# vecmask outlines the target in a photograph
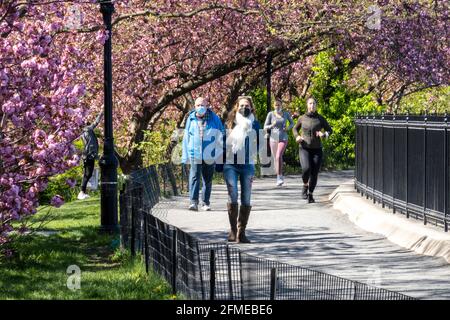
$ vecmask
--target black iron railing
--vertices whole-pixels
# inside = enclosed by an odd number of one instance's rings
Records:
[[[163,221],[165,213],[170,207],[170,202],[164,207],[164,199],[160,197],[161,182],[158,178],[158,168],[152,167],[134,173],[129,177],[120,196],[122,245],[130,249],[133,254],[140,252],[144,257],[147,271],[152,270],[163,276],[171,285],[174,294],[181,293],[189,299],[252,300],[278,299],[289,300],[397,300],[412,299],[406,295],[335,276],[307,268],[290,265],[253,256],[242,252],[234,246],[230,246],[227,242],[215,243],[202,241],[183,231]]]
[[[423,220],[424,224],[431,223],[442,226],[448,232],[450,202],[449,181],[449,151],[450,146],[448,116],[444,115],[384,115],[380,116],[357,116],[355,120],[356,128],[356,172],[355,187],[363,195],[393,209],[393,213],[400,212],[407,216]]]

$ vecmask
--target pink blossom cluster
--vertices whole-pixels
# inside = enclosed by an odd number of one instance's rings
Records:
[[[88,113],[84,99],[87,93],[86,83],[80,75],[92,71],[92,64],[85,55],[80,45],[79,36],[74,33],[57,34],[64,28],[64,17],[67,7],[64,3],[51,2],[47,5],[23,4],[18,6],[19,1],[8,1],[0,3],[0,62],[0,207],[0,255],[2,250],[1,246],[8,241],[8,235],[13,231],[12,222],[21,220],[25,217],[34,214],[38,205],[38,194],[47,187],[48,178],[78,164],[79,159],[73,142],[79,135]],[[59,206],[64,202],[60,196],[55,195],[51,202],[55,206]],[[23,232],[25,228],[19,228],[16,232]]]

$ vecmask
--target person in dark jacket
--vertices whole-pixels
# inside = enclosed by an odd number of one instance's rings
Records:
[[[101,112],[92,124],[88,124],[83,130],[81,137],[84,147],[82,156],[84,172],[81,186],[81,190],[78,195],[78,199],[82,200],[87,198],[90,196],[86,193],[87,189],[87,185],[89,180],[92,176],[94,170],[95,162],[98,158],[99,147],[98,140],[93,130],[97,127],[101,120],[104,112]]]
[[[249,243],[250,241],[246,236],[245,232],[251,209],[251,201],[252,183],[254,179],[256,158],[259,150],[259,137],[260,123],[255,119],[253,104],[250,96],[240,96],[233,110],[230,113],[226,122],[227,133],[224,139],[225,150],[223,155],[226,158],[223,165],[223,171],[228,193],[228,201],[227,206],[230,225],[231,229],[228,236],[228,241],[240,243]],[[241,202],[240,209],[238,202],[238,179],[240,183],[241,192],[240,196]]]
[[[308,203],[314,203],[315,201],[313,195],[314,190],[317,184],[318,175],[322,162],[323,153],[321,139],[328,138],[332,131],[332,129],[324,117],[317,112],[317,107],[316,100],[312,97],[307,100],[307,112],[299,118],[297,123],[292,130],[297,143],[300,143],[300,161],[302,169],[303,190],[302,194],[304,198],[308,200]]]

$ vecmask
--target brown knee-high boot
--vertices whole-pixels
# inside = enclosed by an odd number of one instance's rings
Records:
[[[239,214],[238,218],[237,231],[237,237],[236,242],[239,243],[250,243],[250,240],[246,237],[245,232],[249,217],[252,206],[247,206],[241,205]]]
[[[228,237],[228,241],[231,242],[235,242],[237,237],[237,229],[238,209],[238,204],[227,203],[229,221],[230,225],[230,231]]]

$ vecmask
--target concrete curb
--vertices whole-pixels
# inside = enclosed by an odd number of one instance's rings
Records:
[[[400,214],[396,215],[378,205],[374,205],[371,201],[364,198],[354,189],[353,179],[335,189],[328,199],[332,202],[334,208],[347,215],[352,222],[364,230],[382,235],[392,242],[402,247],[420,254],[444,258],[450,264],[450,234],[443,231],[435,230],[428,226],[424,226],[420,221],[410,220]]]

